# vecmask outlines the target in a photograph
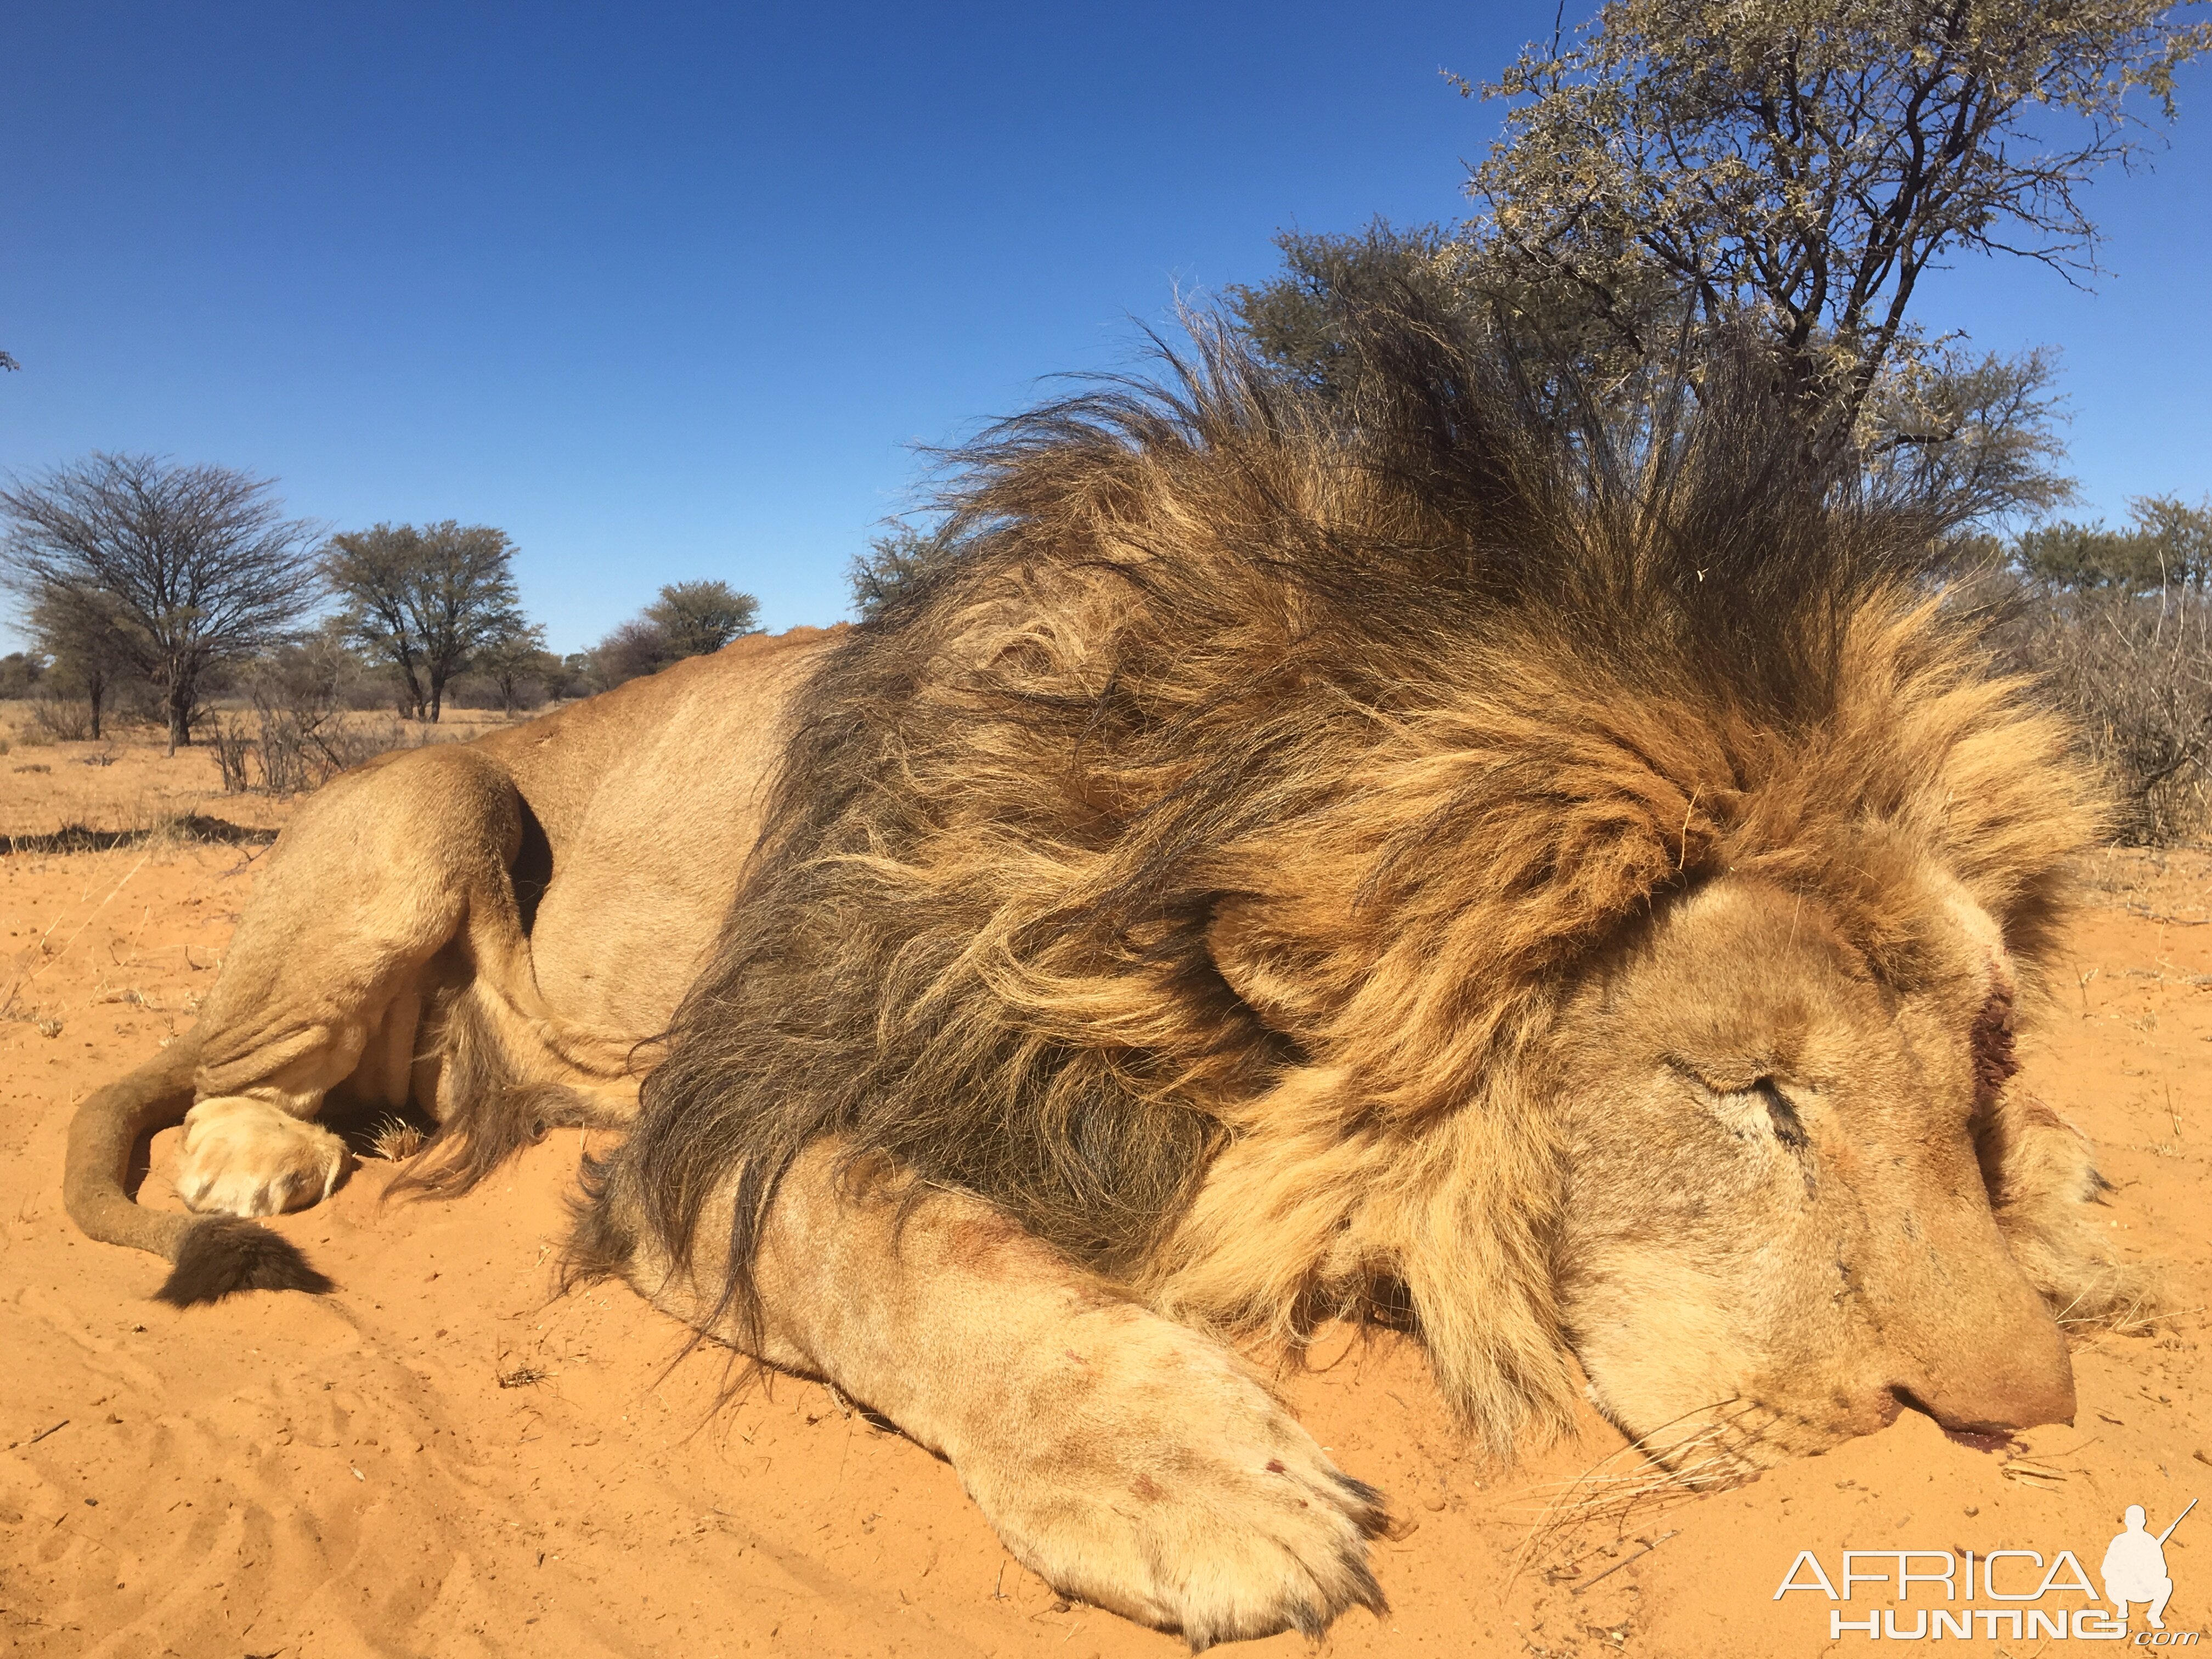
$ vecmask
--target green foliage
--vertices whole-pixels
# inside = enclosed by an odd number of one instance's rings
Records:
[[[964,544],[944,531],[927,532],[901,522],[885,534],[871,539],[866,552],[854,556],[847,571],[857,612],[863,622],[876,617],[902,594],[911,591],[925,575],[945,566],[962,551]]]
[[[659,671],[688,657],[710,653],[742,635],[757,631],[758,600],[716,579],[664,585],[656,600],[638,617],[617,626],[590,652],[591,678],[599,689],[607,689]]]
[[[2193,508],[2174,495],[2138,497],[2130,503],[2133,525],[2124,530],[2061,520],[2027,531],[2014,543],[2013,559],[2022,573],[2037,580],[2069,592],[2106,591],[2144,596],[2185,586],[2203,592],[2212,586],[2212,497]]]
[[[394,671],[415,719],[440,720],[446,686],[478,650],[524,628],[511,567],[515,549],[505,532],[488,526],[467,526],[448,520],[421,527],[380,523],[368,531],[333,535],[323,548],[322,573],[343,605],[341,615],[349,638]]]
[[[720,580],[700,580],[663,586],[656,600],[644,609],[643,618],[660,630],[672,660],[713,653],[743,635],[757,631],[758,601],[754,596],[738,592]]]

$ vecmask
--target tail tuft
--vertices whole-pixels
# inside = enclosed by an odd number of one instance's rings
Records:
[[[295,1246],[275,1232],[247,1220],[220,1218],[197,1221],[184,1232],[177,1248],[173,1272],[155,1294],[157,1299],[181,1307],[216,1302],[234,1292],[250,1290],[296,1290],[320,1295],[336,1290],[335,1283],[313,1267]]]

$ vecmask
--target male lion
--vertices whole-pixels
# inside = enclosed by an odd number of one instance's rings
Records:
[[[826,1378],[951,1461],[1012,1552],[1058,1589],[1206,1645],[1382,1606],[1366,1545],[1385,1522],[1380,1495],[1334,1467],[1224,1339],[1297,1340],[1324,1316],[1373,1314],[1413,1323],[1462,1424],[1502,1449],[1565,1422],[1575,1387],[1660,1455],[1693,1437],[1748,1469],[1879,1427],[1908,1405],[1961,1431],[2066,1420],[2075,1395],[2056,1310],[2094,1318],[2127,1292],[2083,1206],[2100,1185],[2073,1131],[2008,1091],[2015,1000],[2050,952],[2067,862],[2094,830],[2093,793],[2056,723],[1990,665],[1970,617],[1923,580],[1929,530],[1908,514],[1807,480],[1750,371],[1713,365],[1698,416],[1656,419],[1632,463],[1562,425],[1500,362],[1405,323],[1373,322],[1353,402],[1287,385],[1218,339],[1170,392],[1112,387],[1011,422],[967,453],[945,551],[860,627],[753,640],[477,743],[397,754],[336,781],[305,806],[273,851],[198,1028],[82,1109],[71,1134],[69,1204],[89,1234],[169,1255],[172,1301],[325,1282],[253,1218],[326,1195],[344,1151],[315,1118],[327,1099],[428,1109],[444,1127],[412,1181],[459,1191],[546,1122],[632,1124],[586,1182],[570,1271],[617,1273],[693,1328],[777,1366]],[[122,1185],[134,1139],[182,1115],[177,1187],[200,1219],[138,1210]]]

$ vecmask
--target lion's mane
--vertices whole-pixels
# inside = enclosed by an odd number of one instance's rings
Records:
[[[1116,382],[1003,424],[958,457],[946,556],[835,650],[798,703],[769,824],[714,957],[683,1005],[631,1139],[599,1174],[574,1247],[585,1270],[627,1260],[626,1215],[745,1317],[752,1255],[776,1182],[804,1145],[826,1134],[986,1198],[1072,1257],[1187,1316],[1283,1333],[1349,1306],[1408,1306],[1430,1329],[1446,1395],[1496,1437],[1564,1414],[1572,1374],[1552,1305],[1547,1241],[1559,1185],[1541,1097],[1516,1065],[1593,954],[1665,892],[1730,867],[1816,892],[1860,950],[1906,979],[1917,933],[1886,884],[1882,836],[1933,852],[2000,922],[2024,968],[2046,949],[2066,859],[2094,828],[2089,786],[2065,758],[2065,732],[1987,663],[1974,615],[1929,581],[1928,522],[1807,468],[1753,359],[1709,363],[1701,401],[1655,399],[1638,434],[1565,421],[1510,358],[1451,343],[1438,329],[1387,318],[1369,323],[1354,404],[1294,384],[1214,333],[1160,386]],[[736,1179],[726,1261],[690,1263],[702,1206]]]

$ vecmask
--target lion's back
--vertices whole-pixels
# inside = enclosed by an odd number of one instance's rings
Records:
[[[604,1029],[652,1032],[665,1022],[712,943],[761,829],[764,797],[780,752],[788,702],[843,628],[752,636],[483,741],[507,766],[543,834],[548,871],[529,870],[530,847],[517,866],[518,888],[541,880],[532,926],[532,954],[538,988],[558,1016]]]

